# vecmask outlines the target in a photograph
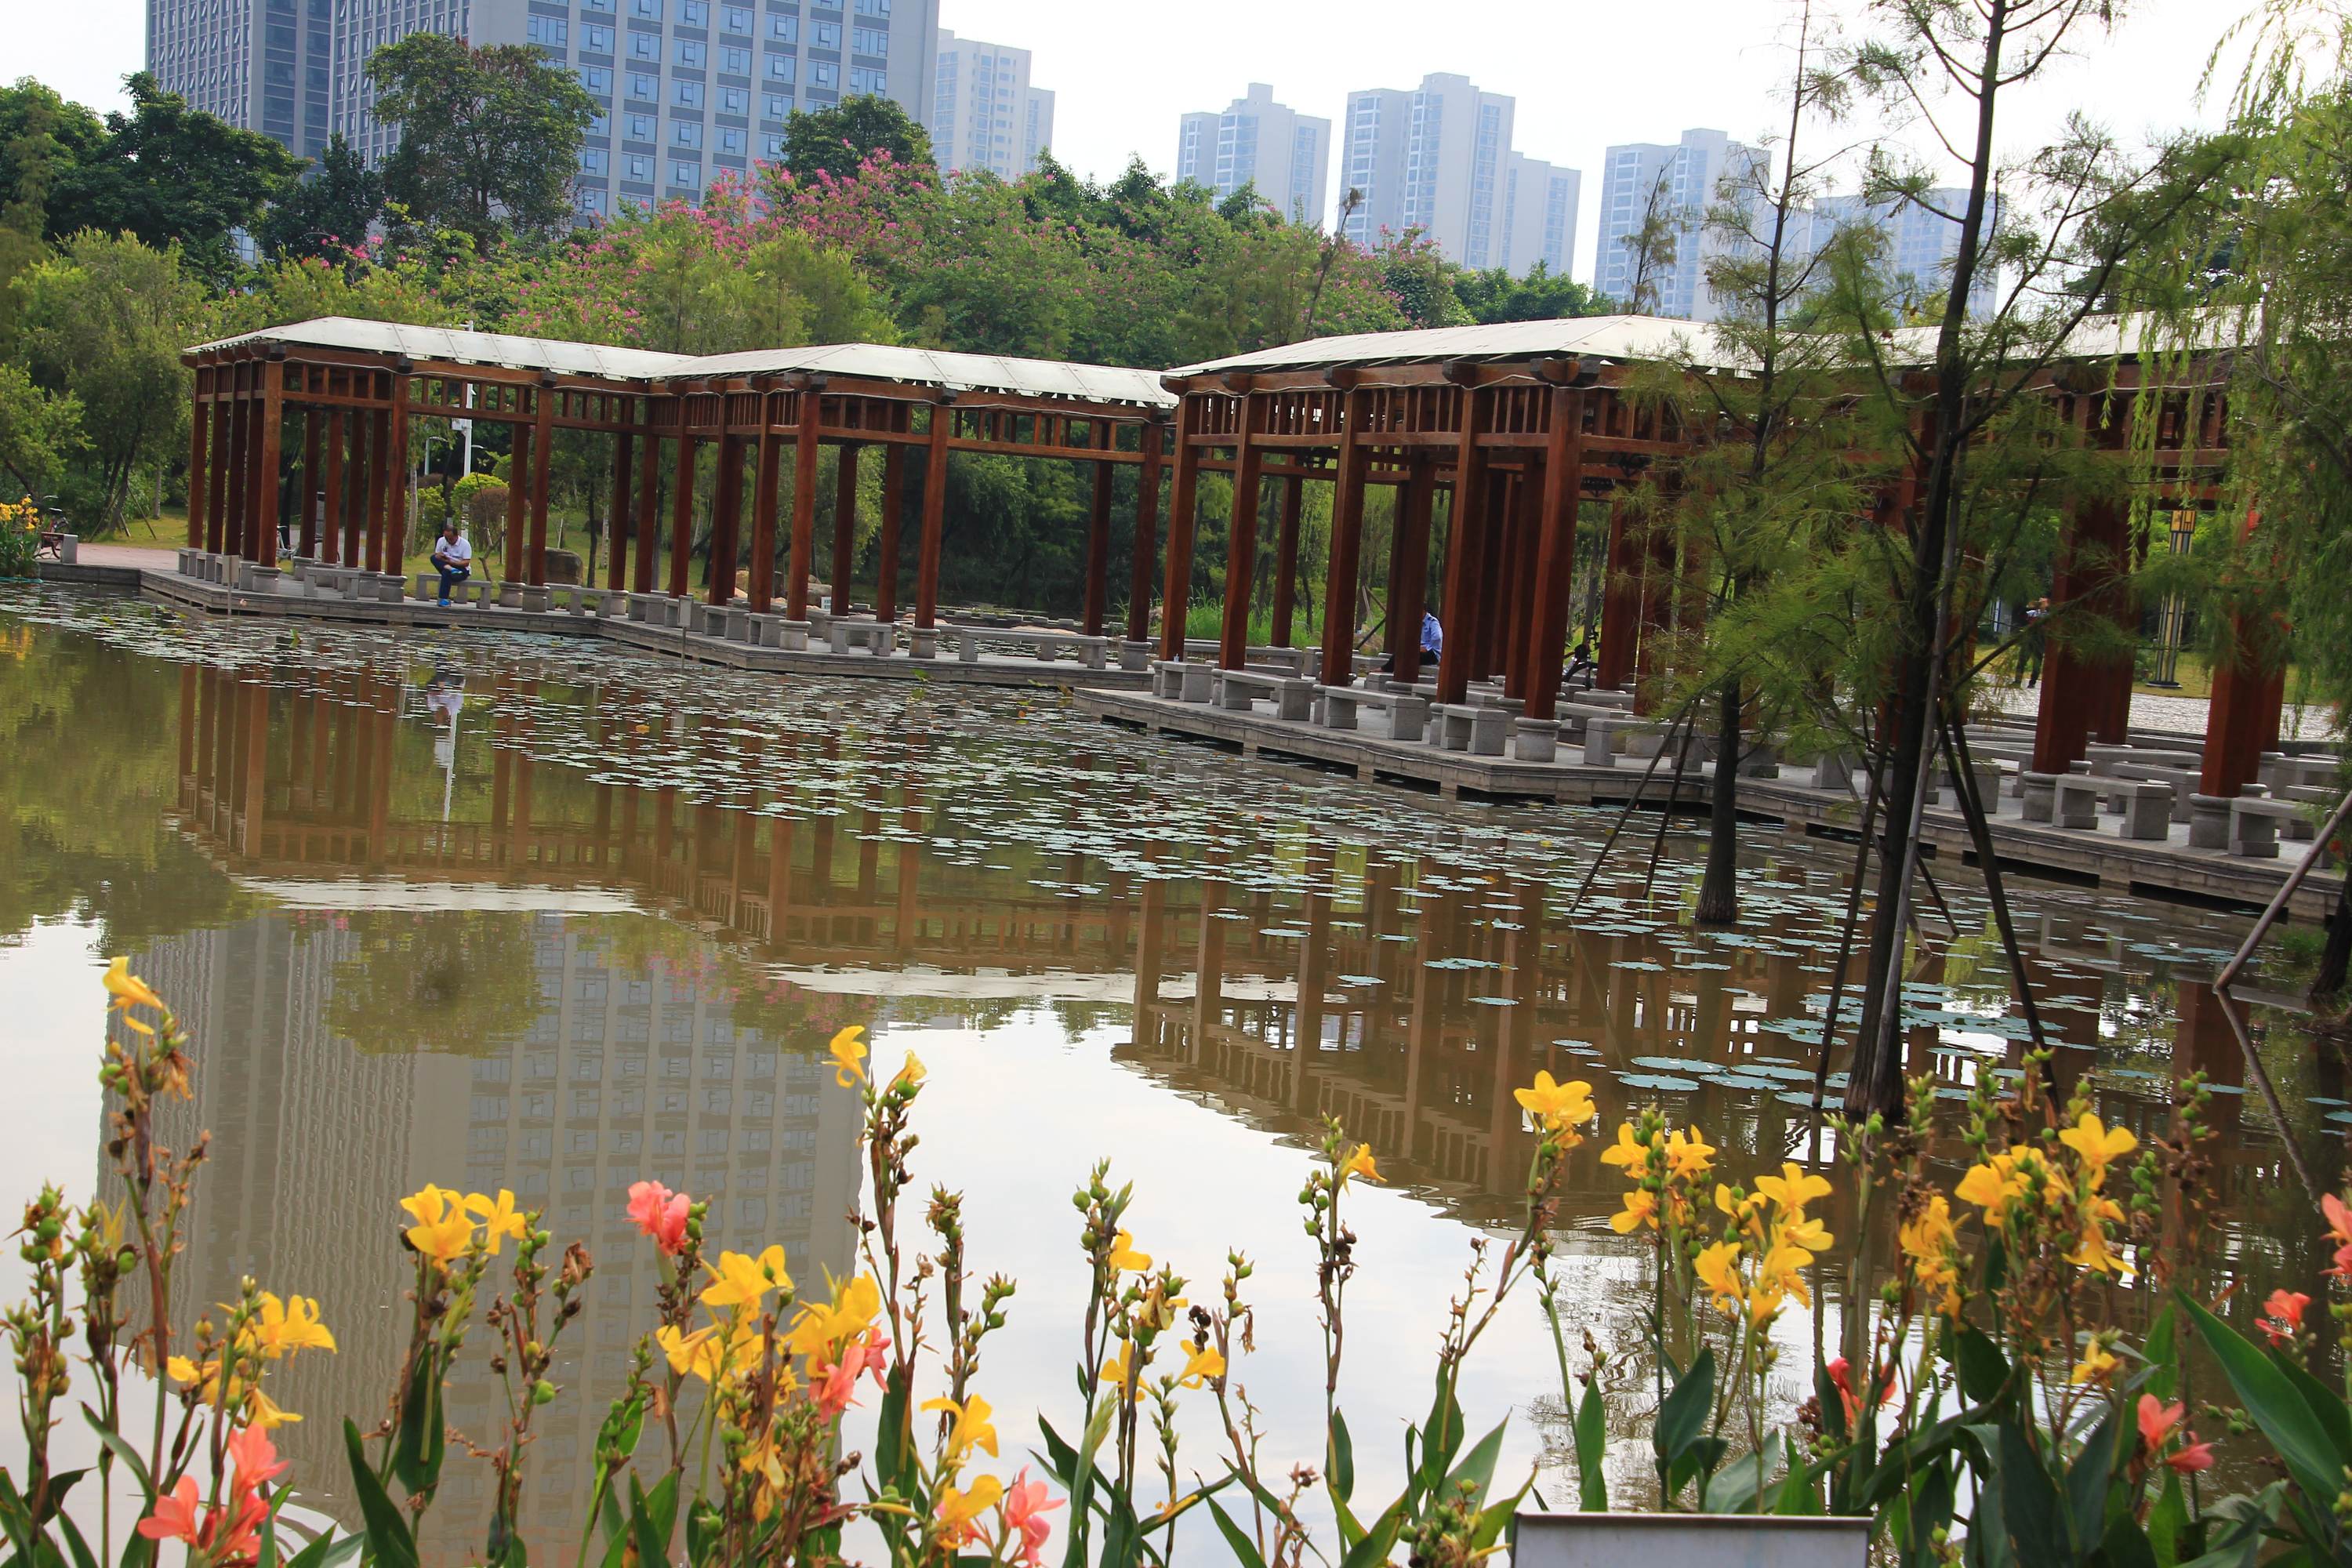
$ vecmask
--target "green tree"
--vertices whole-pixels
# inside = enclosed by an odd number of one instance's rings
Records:
[[[52,89],[28,77],[11,87],[0,87],[0,286],[47,252],[49,195],[60,176],[87,157],[105,138],[104,123],[89,109],[65,100]],[[5,338],[5,318],[0,315],[0,338]]]
[[[58,255],[21,273],[9,286],[18,307],[18,333],[33,378],[51,394],[70,395],[79,405],[88,454],[68,470],[66,500],[91,532],[110,531],[123,521],[132,477],[144,463],[169,464],[188,415],[189,377],[179,358],[184,346],[202,340],[206,307],[200,283],[187,272],[176,247],[155,248],[131,236],[89,231],[72,237]]]
[[[142,71],[126,79],[133,107],[106,116],[106,135],[94,145],[82,144],[50,180],[46,197],[46,231],[53,241],[88,229],[132,235],[152,247],[177,247],[188,268],[216,287],[235,278],[240,264],[230,236],[253,226],[268,205],[294,185],[301,162],[273,140],[190,108],[179,95],[163,91],[152,75]],[[79,143],[79,132],[66,144]]]
[[[341,262],[346,260],[352,248],[364,240],[384,209],[382,176],[367,166],[341,133],[334,133],[314,173],[287,192],[271,206],[255,231],[255,239],[264,256],[279,258],[318,257]]]
[[[1504,268],[1461,271],[1453,279],[1454,293],[1467,317],[1480,324],[1591,316],[1607,313],[1612,307],[1606,298],[1563,273],[1551,273],[1540,260],[1525,278],[1513,279]]]
[[[0,364],[0,469],[14,492],[40,499],[54,493],[68,461],[82,446],[79,403],[68,393],[53,393],[35,384],[21,365]]]
[[[487,246],[509,234],[542,235],[562,230],[572,223],[571,191],[583,135],[598,110],[575,77],[527,46],[496,45],[477,48],[440,33],[418,32],[376,49],[366,65],[381,120],[400,129],[401,142],[384,166],[383,193],[409,224],[457,229]]]
[[[886,153],[892,162],[907,167],[931,167],[935,160],[928,132],[894,100],[876,95],[857,95],[819,110],[795,112],[787,121],[784,163],[796,180],[813,180],[822,174],[836,179],[849,178],[876,153]]]

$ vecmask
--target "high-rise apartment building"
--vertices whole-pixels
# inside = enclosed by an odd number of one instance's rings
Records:
[[[936,34],[934,70],[926,121],[939,168],[948,174],[985,170],[1008,182],[1034,170],[1040,153],[1051,147],[1055,94],[1031,85],[1031,51],[958,37],[941,28]]]
[[[373,164],[390,154],[396,132],[377,121],[364,67],[375,48],[418,31],[439,31],[479,46],[526,43],[576,73],[600,110],[584,141],[575,186],[581,212],[593,216],[670,196],[697,199],[719,175],[781,156],[788,116],[865,93],[892,98],[920,120],[930,105],[938,0],[149,0],[148,61],[163,86],[233,123],[268,132],[310,156],[340,132]]]
[[[182,95],[192,107],[240,127],[265,132],[299,155],[317,157],[331,137],[336,0],[146,0],[146,66],[165,89]]]
[[[1361,193],[1342,230],[1360,244],[1376,244],[1382,235],[1418,231],[1449,258],[1469,268],[1514,267],[1516,253],[1533,258],[1543,251],[1543,242],[1519,231],[1513,174],[1513,98],[1480,90],[1464,76],[1433,73],[1413,90],[1377,89],[1350,93],[1343,130],[1342,187]],[[1552,178],[1565,174],[1572,184],[1566,194],[1571,240],[1574,173],[1524,160],[1519,168],[1540,168],[1547,211],[1554,198]]]
[[[1222,199],[1246,186],[1289,220],[1320,226],[1326,212],[1332,125],[1329,120],[1301,114],[1274,100],[1269,84],[1251,83],[1244,97],[1234,100],[1223,113],[1203,111],[1181,115],[1175,177],[1205,186]]]
[[[1540,263],[1550,276],[1569,276],[1574,250],[1580,189],[1580,173],[1512,152],[1506,160],[1503,188],[1502,253],[1499,263],[1515,276],[1525,276]]]
[[[1607,149],[1601,193],[1594,287],[1624,308],[1633,309],[1637,287],[1655,291],[1654,314],[1704,321],[1714,320],[1719,311],[1705,282],[1706,259],[1724,243],[1707,231],[1706,212],[1717,204],[1724,181],[1750,179],[1762,151],[1734,141],[1719,131],[1687,130],[1676,144],[1619,144]],[[1654,253],[1644,278],[1633,241],[1654,211],[1664,218],[1674,234],[1671,260]]]
[[[1959,188],[1936,188],[1924,193],[1925,206],[1916,202],[1869,201],[1858,195],[1822,197],[1813,204],[1811,242],[1823,247],[1839,227],[1867,226],[1882,231],[1886,240],[1885,264],[1897,296],[1907,301],[1942,294],[1948,288],[1950,268],[1958,248],[1959,226],[1942,214],[1964,209],[1969,193]],[[1981,269],[1969,294],[1969,309],[1972,316],[1988,316],[1997,308],[1999,287],[1997,268]],[[2000,209],[1996,197],[1992,223],[1997,226]]]

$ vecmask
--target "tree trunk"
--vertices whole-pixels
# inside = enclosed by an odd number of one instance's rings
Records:
[[[1706,925],[1736,925],[1738,916],[1737,877],[1738,826],[1737,820],[1738,782],[1742,744],[1742,691],[1739,680],[1728,679],[1719,690],[1716,765],[1712,784],[1708,855],[1696,911],[1696,922]]]
[[[2352,877],[2347,878],[2337,901],[2326,921],[2326,939],[2309,995],[2314,1003],[2336,999],[2342,994],[2347,979],[2347,966],[2352,966]]]

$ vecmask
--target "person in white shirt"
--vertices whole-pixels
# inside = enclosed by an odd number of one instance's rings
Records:
[[[472,553],[470,544],[463,535],[457,520],[453,516],[445,520],[444,529],[432,552],[431,560],[439,575],[438,605],[448,606],[451,584],[469,579]]]

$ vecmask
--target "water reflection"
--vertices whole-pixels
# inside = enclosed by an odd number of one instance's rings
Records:
[[[530,1493],[535,1542],[560,1543],[593,1432],[650,1300],[650,1256],[619,1215],[626,1183],[646,1174],[711,1198],[719,1246],[786,1245],[804,1281],[849,1267],[856,1110],[809,1053],[843,1022],[921,1043],[939,1083],[925,1177],[970,1182],[992,1209],[1046,1213],[1097,1153],[1116,1152],[1186,1208],[1155,1222],[1200,1273],[1250,1226],[1295,1231],[1261,1152],[1312,1146],[1328,1115],[1372,1142],[1410,1205],[1366,1211],[1367,1250],[1407,1269],[1364,1307],[1368,1377],[1423,1353],[1470,1227],[1510,1215],[1531,1142],[1508,1090],[1540,1068],[1591,1079],[1609,1117],[1652,1099],[1705,1127],[1733,1171],[1830,1152],[1807,1114],[1851,848],[1759,832],[1746,865],[1749,923],[1727,933],[1690,926],[1691,839],[1669,833],[1654,877],[1636,848],[1580,897],[1606,816],[1595,812],[1433,807],[1345,781],[1232,762],[1073,720],[1050,695],[748,679],[532,641],[270,633],[58,605],[0,684],[19,778],[62,780],[81,809],[17,816],[29,920],[72,884],[149,975],[193,1020],[204,1067],[183,1127],[215,1131],[182,1320],[245,1275],[323,1299],[344,1351],[295,1366],[283,1402],[317,1415],[380,1409],[405,1315],[392,1205],[424,1181],[512,1190],[594,1247],[599,1269]],[[2161,1131],[2165,1083],[2193,1067],[2236,1090],[2244,1061],[2200,976],[2242,929],[2237,918],[2043,886],[2016,890],[2063,1082],[2145,1139]],[[1911,1062],[1956,1099],[1982,1076],[2020,1071],[2026,1034],[1982,906],[1945,878],[1956,931],[1929,915],[1905,976]],[[2308,1289],[2320,1269],[2269,1118],[2242,1093],[2217,1097],[2215,1266]],[[1562,1208],[1577,1309],[1641,1386],[1642,1258],[1606,1227],[1621,1187],[1585,1159]],[[1019,1227],[975,1253],[1024,1279],[997,1387],[1050,1400],[1066,1386],[1068,1280]],[[2274,1014],[2258,1021],[2293,1131],[2332,1181],[2345,1107],[2337,1064]],[[1506,1327],[1477,1374],[1486,1420],[1537,1400],[1550,1373],[1530,1315]],[[1834,1332],[1854,1218],[1841,1182],[1814,1321],[1789,1321],[1791,1342]],[[1254,1396],[1314,1409],[1314,1377],[1273,1366]],[[137,721],[97,737],[73,732],[55,692]],[[336,1473],[324,1420],[295,1437],[306,1477]],[[469,1383],[457,1408],[470,1436],[493,1434],[491,1389]],[[1268,1311],[1266,1337],[1313,1331],[1296,1299]],[[1420,1390],[1413,1387],[1363,1392],[1373,1414],[1402,1414]],[[482,1479],[452,1468],[451,1518]],[[1276,1433],[1282,1452],[1312,1455],[1311,1434]]]

